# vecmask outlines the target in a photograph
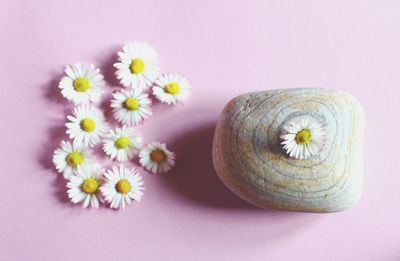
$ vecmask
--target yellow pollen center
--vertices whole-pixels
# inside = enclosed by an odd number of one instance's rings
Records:
[[[306,145],[310,143],[312,138],[312,134],[310,130],[305,128],[296,133],[295,140],[297,144]]]
[[[131,185],[127,179],[121,179],[121,181],[120,179],[116,185],[116,189],[119,193],[123,194],[127,194],[131,189]]]
[[[166,157],[166,155],[164,151],[162,150],[157,149],[157,150],[152,151],[150,155],[151,162],[152,161],[157,163],[165,161]]]
[[[130,67],[129,67],[132,74],[138,74],[144,71],[145,66],[144,61],[138,58],[136,58],[131,61]]]
[[[135,98],[131,97],[126,100],[125,99],[124,106],[125,108],[132,111],[137,110],[139,107],[139,101]]]
[[[114,143],[115,147],[117,147],[119,149],[123,149],[127,148],[130,144],[130,142],[129,138],[125,137],[121,137],[117,139]]]
[[[81,186],[81,188],[85,193],[92,194],[96,193],[99,187],[99,181],[96,179],[92,178],[88,178],[87,180],[86,178]]]
[[[178,94],[180,92],[180,88],[179,84],[175,82],[172,82],[165,85],[165,91],[170,94]]]
[[[80,125],[82,129],[83,130],[87,132],[91,132],[94,131],[95,127],[96,127],[96,123],[91,119],[90,118],[87,118],[83,119],[80,123]]]
[[[87,78],[83,77],[77,77],[73,82],[73,86],[76,91],[81,92],[86,92],[91,86],[90,82]]]
[[[83,163],[84,159],[83,155],[81,153],[74,151],[70,153],[69,153],[66,159],[68,165],[73,167],[77,167],[79,165]]]

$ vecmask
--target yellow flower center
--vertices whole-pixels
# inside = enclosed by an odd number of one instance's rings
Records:
[[[76,151],[72,151],[74,152],[69,153],[66,159],[68,165],[73,167],[77,167],[79,165],[83,163],[84,159],[83,155],[80,153]]]
[[[167,157],[164,151],[159,149],[155,150],[151,152],[150,157],[151,161],[158,163],[161,162],[165,161],[166,157]]]
[[[98,180],[93,178],[88,178],[87,180],[86,178],[81,186],[81,188],[85,193],[92,194],[96,193],[100,185]]]
[[[121,179],[121,181],[120,179],[116,185],[116,189],[119,193],[123,194],[127,194],[131,189],[131,185],[127,179]]]
[[[73,82],[73,86],[76,91],[81,92],[85,92],[91,87],[91,83],[90,82],[87,78],[83,77],[77,77]]]
[[[119,149],[123,149],[127,148],[130,144],[130,142],[129,138],[125,137],[121,137],[117,139],[114,143],[115,147],[117,147]]]
[[[180,92],[180,88],[179,84],[175,82],[172,82],[165,85],[165,91],[170,94],[178,94]]]
[[[91,132],[95,129],[96,125],[96,124],[93,120],[89,118],[87,118],[83,119],[80,123],[80,125],[82,129],[83,130],[87,132]]]
[[[125,99],[124,106],[125,108],[129,110],[134,111],[138,109],[139,107],[139,103],[138,99],[131,97],[126,100]]]
[[[138,58],[136,58],[131,61],[130,67],[129,67],[132,74],[138,74],[144,71],[145,66],[144,61]]]
[[[310,143],[312,138],[312,134],[310,130],[305,128],[296,133],[295,140],[297,144],[306,145]]]

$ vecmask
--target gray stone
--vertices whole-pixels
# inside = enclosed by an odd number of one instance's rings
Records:
[[[228,103],[222,113],[215,131],[213,146],[213,160],[216,171],[223,183],[236,194],[247,201],[259,207],[269,207],[286,210],[316,212],[332,212],[344,210],[352,206],[359,200],[362,190],[362,166],[364,119],[364,112],[359,102],[353,97],[341,91],[311,88],[283,89],[245,94],[235,98]],[[326,142],[319,154],[307,159],[302,160],[291,158],[282,149],[280,135],[282,125],[292,118],[301,115],[307,115],[316,118],[326,126]]]

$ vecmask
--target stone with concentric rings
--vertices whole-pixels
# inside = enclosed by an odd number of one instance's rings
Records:
[[[224,108],[215,131],[213,146],[213,160],[216,171],[222,182],[236,194],[247,201],[259,207],[269,207],[287,210],[314,212],[332,212],[344,210],[352,206],[359,200],[362,190],[362,181],[364,114],[363,110],[359,102],[349,94],[340,91],[314,88],[298,88],[267,91],[245,94],[232,99]],[[311,117],[325,126],[326,136],[325,144],[317,155],[302,160],[289,157],[282,148],[280,137],[283,125],[299,117]]]

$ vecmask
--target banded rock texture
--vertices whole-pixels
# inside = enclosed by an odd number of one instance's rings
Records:
[[[243,199],[259,207],[269,207],[287,210],[314,212],[331,212],[340,211],[352,206],[359,200],[362,190],[362,164],[364,121],[364,112],[358,101],[350,95],[340,91],[310,88],[276,90],[252,93],[239,96],[230,101],[225,107],[215,130],[213,146],[213,161],[217,174],[226,186]],[[291,158],[283,151],[280,137],[282,126],[290,120],[302,116],[313,117],[326,126],[326,142],[319,154],[308,159],[302,160]]]

